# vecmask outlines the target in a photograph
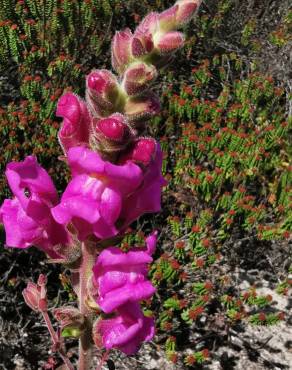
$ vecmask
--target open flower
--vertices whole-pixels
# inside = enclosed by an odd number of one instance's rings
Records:
[[[97,291],[98,297],[96,298],[98,306],[106,313],[110,313],[127,302],[135,302],[149,298],[154,294],[155,290],[154,286],[147,279],[147,274],[148,270],[147,265],[152,262],[151,254],[155,251],[157,236],[156,231],[146,239],[146,248],[132,248],[129,252],[125,253],[117,247],[110,247],[102,251],[98,257],[93,268],[94,278],[94,282],[97,287]]]
[[[14,195],[14,199],[6,199],[0,209],[0,221],[3,222],[6,232],[6,242],[7,246],[19,248],[26,248],[33,245],[43,250],[51,257],[57,257],[53,247],[59,244],[69,244],[69,236],[65,229],[54,220],[50,213],[50,209],[57,204],[58,200],[57,192],[51,179],[47,173],[37,162],[35,156],[29,156],[22,162],[12,162],[8,164],[6,171],[6,176],[10,187]]]
[[[83,147],[76,147],[70,149],[68,153],[68,162],[72,172],[73,178],[68,185],[63,194],[60,204],[52,209],[53,216],[58,223],[65,225],[72,222],[78,232],[80,240],[84,240],[88,236],[93,234],[98,238],[103,239],[111,237],[115,235],[119,232],[116,223],[120,215],[124,199],[127,198],[139,188],[143,180],[143,173],[139,166],[130,161],[122,165],[117,165],[103,160],[99,154]]]
[[[96,322],[93,328],[93,336],[96,346],[103,346],[107,349],[117,348],[127,355],[131,355],[137,352],[144,341],[149,341],[153,338],[155,331],[154,322],[153,318],[145,317],[138,303],[132,302],[122,306],[117,309],[115,317],[108,319],[101,319]]]
[[[132,193],[129,197],[125,199],[122,208],[120,217],[123,222],[123,225],[127,226],[142,215],[146,213],[159,212],[161,209],[161,193],[162,187],[166,185],[166,181],[163,177],[161,172],[162,166],[162,152],[159,143],[156,143],[156,154],[151,154],[152,160],[148,162],[148,166],[146,167],[142,184],[138,191]],[[132,152],[134,162],[135,158],[139,164],[142,159],[146,161],[147,151],[151,149],[149,145],[149,139],[140,139],[145,141],[145,145],[138,145],[134,146]],[[143,155],[142,149],[146,149]]]

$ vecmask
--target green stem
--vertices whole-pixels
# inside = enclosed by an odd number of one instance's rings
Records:
[[[82,334],[79,340],[79,353],[78,370],[89,370],[92,364],[92,333],[92,315],[91,311],[87,307],[85,302],[87,294],[87,286],[88,280],[92,272],[92,268],[94,264],[95,260],[95,254],[86,243],[82,243],[82,262],[80,267],[79,276],[79,307],[80,313],[84,315],[86,320],[86,329]]]

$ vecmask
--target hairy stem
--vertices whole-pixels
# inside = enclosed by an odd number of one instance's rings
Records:
[[[86,243],[82,243],[82,260],[79,273],[79,307],[80,313],[84,315],[86,320],[86,328],[82,334],[79,340],[79,353],[78,370],[89,370],[92,364],[92,314],[88,308],[85,302],[87,294],[87,286],[88,280],[92,272],[92,268],[94,264],[95,258],[95,253],[91,249]]]
[[[68,370],[74,370],[74,368],[71,362],[67,356],[64,348],[60,342],[58,336],[53,327],[47,311],[43,311],[41,312],[49,332],[50,333],[53,344],[62,359]]]

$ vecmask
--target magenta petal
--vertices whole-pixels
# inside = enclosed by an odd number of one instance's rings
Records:
[[[100,297],[97,302],[98,304],[105,313],[112,313],[115,309],[129,301],[137,301],[144,300],[150,298],[154,294],[155,290],[152,284],[148,281],[143,281],[145,282],[141,282],[134,284],[128,284],[120,288],[115,289],[107,293],[104,297]]]
[[[153,258],[147,253],[142,250],[134,251],[130,251],[126,253],[122,251],[117,247],[109,247],[101,252],[97,260],[96,265],[97,270],[102,267],[115,266],[115,265],[119,266],[124,265],[128,266],[140,264],[151,263]]]
[[[125,200],[122,208],[121,217],[124,221],[124,226],[128,225],[135,220],[145,213],[150,212],[156,212],[160,211],[161,207],[161,195],[162,187],[165,186],[166,182],[162,176],[161,172],[162,160],[162,152],[158,143],[157,146],[157,151],[155,160],[150,164],[145,175],[143,183],[139,190],[131,195]]]
[[[155,251],[157,242],[158,232],[159,231],[154,231],[153,233],[149,235],[146,239],[146,244],[147,252],[150,254],[148,255],[153,255]]]
[[[89,137],[90,120],[90,116],[85,103],[77,96],[71,93],[66,93],[59,99],[57,107],[56,115],[63,118],[63,122],[60,130],[58,134],[59,139],[60,143],[63,148],[66,153],[70,147],[76,146],[81,144],[88,143]]]
[[[37,163],[36,157],[32,156],[27,156],[23,162],[12,162],[7,165],[6,174],[7,179],[10,187],[14,195],[18,198],[22,205],[24,209],[27,207],[29,197],[32,193],[36,194],[45,202],[53,204],[57,203],[57,193],[53,183],[50,177],[46,171]],[[28,195],[24,194],[26,189],[29,193]]]
[[[11,247],[22,248],[26,248],[30,246],[31,241],[35,237],[39,238],[39,234],[37,232],[37,224],[31,219],[26,217],[17,199],[9,200],[11,199],[5,199],[0,209],[1,222],[3,222],[5,228],[6,234],[6,245]],[[24,234],[24,230],[26,231],[26,235],[22,235]],[[19,227],[22,226],[23,230]],[[21,225],[19,221],[22,221]]]
[[[121,196],[119,192],[114,190],[115,189],[106,188],[102,194],[101,198],[100,207],[100,211],[101,215],[105,221],[109,224],[114,224],[118,218],[120,214],[122,202],[121,200]]]
[[[152,318],[145,317],[139,305],[139,304],[135,303],[128,303],[120,307],[116,312],[117,316],[110,319],[98,321],[94,328],[95,337],[103,339],[101,340],[106,349],[116,348],[122,350],[126,355],[131,355],[138,351],[143,341],[148,341],[152,339],[154,335],[154,322]]]

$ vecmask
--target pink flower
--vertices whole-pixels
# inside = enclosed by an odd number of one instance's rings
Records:
[[[147,317],[144,316],[138,303],[132,302],[119,307],[116,312],[116,316],[110,319],[98,320],[93,327],[93,335],[95,343],[98,347],[103,346],[107,349],[117,348],[127,355],[131,355],[137,352],[141,346],[142,342],[151,340],[155,333],[154,321],[153,318]]]
[[[162,175],[162,152],[159,144],[157,142],[155,155],[152,155],[150,142],[145,142],[145,146],[141,144],[141,147],[134,146],[132,152],[133,160],[138,162],[143,161],[149,162],[147,167],[146,167],[142,184],[139,189],[126,198],[123,203],[120,217],[123,222],[123,225],[128,225],[145,213],[159,212],[161,209],[161,195],[162,187],[166,185],[166,182]],[[143,148],[148,150],[145,150],[143,155]],[[148,161],[152,156],[152,160]]]
[[[126,253],[122,251],[117,247],[110,247],[102,251],[98,257],[93,268],[94,278],[94,283],[97,287],[98,294],[97,303],[105,313],[110,313],[127,302],[133,302],[148,299],[154,294],[155,289],[151,283],[147,279],[147,265],[153,261],[151,255],[155,250],[157,238],[157,232],[155,232],[146,239],[146,248],[133,248]]]
[[[50,257],[54,258],[58,256],[54,251],[53,247],[59,244],[69,244],[69,235],[64,228],[54,221],[49,210],[58,203],[58,198],[57,193],[51,178],[47,173],[37,162],[35,156],[29,156],[22,162],[12,162],[7,165],[6,176],[10,187],[15,197],[11,200],[6,198],[0,209],[0,221],[3,222],[6,232],[6,244],[11,247],[22,248],[26,248],[33,245],[45,251]]]
[[[129,161],[122,165],[117,165],[103,160],[99,154],[83,147],[76,147],[70,149],[68,153],[68,162],[72,172],[73,178],[68,185],[63,194],[60,204],[52,209],[53,216],[58,223],[65,225],[72,222],[77,230],[81,240],[92,234],[101,239],[109,238],[120,232],[115,222],[119,219],[124,199],[127,198],[139,188],[143,180],[143,173],[139,166]]]
[[[68,148],[75,146],[83,144],[88,144],[89,138],[90,121],[90,117],[85,103],[79,98],[75,95],[71,93],[67,93],[61,97],[58,102],[56,114],[59,117],[63,117],[63,122],[60,130],[58,134],[59,141],[65,153],[70,149]]]

